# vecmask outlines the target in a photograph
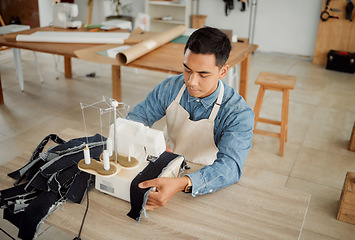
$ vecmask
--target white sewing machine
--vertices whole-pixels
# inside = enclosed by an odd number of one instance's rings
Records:
[[[109,132],[109,136],[106,141],[106,148],[101,155],[99,162],[90,158],[88,149],[84,151],[85,159],[81,160],[78,164],[80,170],[96,175],[95,188],[104,193],[117,197],[126,201],[130,201],[130,186],[133,179],[148,165],[150,160],[158,158],[166,149],[166,145],[163,132],[147,127],[140,123],[121,118],[115,118],[115,122],[110,127]],[[182,163],[185,157],[180,156],[164,170],[160,177],[177,177]],[[113,102],[113,106],[117,106],[117,102]]]
[[[63,3],[55,3],[53,7],[53,26],[63,28],[80,28],[83,22],[79,21],[73,21],[72,18],[78,16],[78,12],[79,12],[77,4]]]

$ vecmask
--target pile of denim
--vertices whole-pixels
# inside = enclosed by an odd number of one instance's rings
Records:
[[[83,150],[87,144],[89,146],[91,158],[98,160],[105,146],[106,139],[99,134],[89,137],[78,138],[65,141],[55,134],[50,134],[42,140],[33,153],[29,161],[26,165],[14,172],[7,175],[15,180],[14,187],[6,189],[0,191],[0,207],[4,209],[3,217],[14,225],[19,228],[18,237],[22,239],[31,239],[35,238],[40,225],[59,206],[68,201],[80,204],[83,200],[87,191],[93,187],[94,180],[92,175],[78,170],[77,163],[84,158]],[[50,140],[58,144],[52,147],[45,152],[42,151]]]

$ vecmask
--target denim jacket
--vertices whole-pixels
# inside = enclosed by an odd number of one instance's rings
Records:
[[[190,119],[194,121],[208,118],[217,99],[220,88],[220,84],[224,84],[225,89],[222,104],[214,122],[214,140],[218,149],[217,158],[212,165],[208,165],[195,172],[187,174],[190,178],[192,182],[192,196],[201,195],[215,191],[228,186],[236,182],[240,179],[242,172],[251,144],[253,134],[254,118],[254,113],[244,100],[234,89],[220,81],[218,87],[214,93],[204,98],[197,98],[190,96],[187,90],[183,93],[180,104],[190,115]],[[176,97],[184,82],[183,73],[166,79],[151,91],[145,100],[138,104],[126,117],[131,120],[141,122],[145,125],[150,127],[158,120],[165,116],[167,108]]]

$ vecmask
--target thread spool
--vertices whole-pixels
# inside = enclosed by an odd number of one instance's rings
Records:
[[[84,149],[84,154],[85,164],[89,165],[91,162],[90,151],[87,144],[86,145]]]
[[[107,150],[104,150],[103,153],[103,158],[104,168],[107,172],[110,168],[110,164],[109,155]]]
[[[108,138],[106,142],[106,146],[107,146],[106,148],[108,152],[108,155],[111,156],[112,156],[113,152],[113,144],[112,139]]]

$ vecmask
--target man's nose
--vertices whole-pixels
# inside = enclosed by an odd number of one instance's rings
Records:
[[[198,75],[196,73],[192,73],[190,76],[189,81],[190,85],[198,85]]]

